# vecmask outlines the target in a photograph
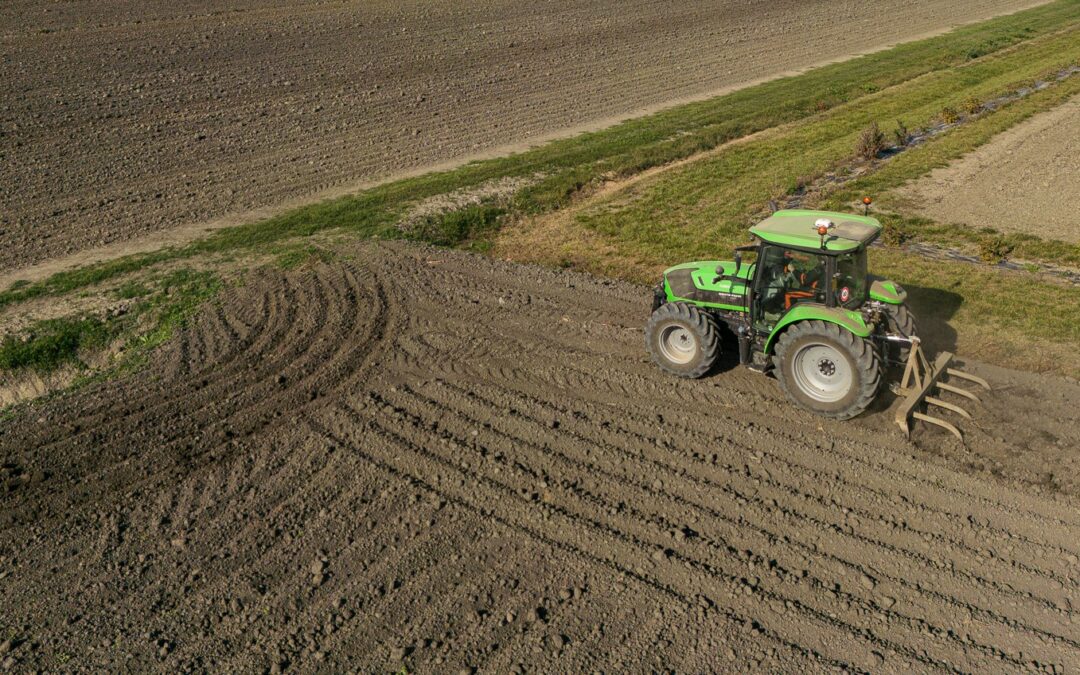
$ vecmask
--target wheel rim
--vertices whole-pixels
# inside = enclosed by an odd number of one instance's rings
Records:
[[[812,343],[802,346],[795,356],[792,370],[799,389],[813,399],[820,402],[831,403],[843,399],[852,388],[853,374],[847,360],[841,352],[831,345],[823,343]]]
[[[663,356],[670,362],[682,365],[691,362],[696,356],[698,349],[697,341],[691,331],[679,324],[673,324],[663,328],[659,337],[659,349]]]

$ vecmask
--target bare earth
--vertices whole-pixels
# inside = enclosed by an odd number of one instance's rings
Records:
[[[1080,96],[1056,109],[1039,115],[1001,134],[962,159],[932,173],[907,187],[902,194],[910,198],[921,213],[938,221],[993,228],[1003,232],[1025,232],[1045,238],[1080,243],[1080,219],[1077,215],[1077,205],[1080,201]]]
[[[138,0],[68,3],[10,0],[0,6],[0,270],[9,271],[43,260],[183,225],[199,224],[417,168],[535,140],[555,131],[597,125],[636,111],[815,64],[1038,3],[1027,0],[881,0],[871,3],[849,0],[751,2],[747,0],[528,2],[501,0],[434,3],[423,0],[294,1],[236,0],[207,4],[190,0]]]
[[[0,624],[6,668],[105,672],[260,672],[285,668],[306,672],[506,672],[677,671],[1073,672],[1080,667],[1080,552],[1078,384],[969,364],[999,388],[964,426],[968,448],[928,428],[906,442],[882,408],[844,424],[793,411],[773,380],[726,364],[710,377],[689,383],[661,374],[644,356],[641,327],[649,306],[649,289],[405,244],[366,244],[349,251],[350,261],[252,274],[164,349],[148,370],[125,380],[93,385],[20,411],[0,426]]]

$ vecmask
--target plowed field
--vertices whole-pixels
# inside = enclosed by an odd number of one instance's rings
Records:
[[[999,388],[965,427],[970,448],[923,428],[914,446],[901,436],[884,409],[842,424],[802,414],[784,402],[775,381],[728,365],[706,379],[686,383],[664,375],[645,359],[641,331],[649,300],[648,289],[433,249],[375,243],[356,248],[347,261],[250,275],[167,347],[147,370],[127,379],[90,386],[25,410],[0,427],[6,493],[0,499],[0,612],[12,661],[27,669],[215,671],[305,670],[412,671],[563,672],[766,668],[775,671],[1070,671],[1080,667],[1079,577],[1080,515],[1069,495],[1040,492],[1026,473],[1079,446],[1075,383],[975,367]],[[1077,467],[1061,461],[1057,481],[1066,493]],[[994,463],[997,479],[977,467]]]
[[[553,131],[600,124],[606,119],[878,47],[1038,3],[1027,0],[882,0],[872,3],[845,0],[749,2],[745,0],[533,2],[506,0],[447,2],[371,0],[333,1],[232,0],[214,3],[179,1],[57,2],[7,0],[0,13],[0,271],[185,225],[200,235],[202,223],[260,207],[270,207],[396,173],[538,139]]]

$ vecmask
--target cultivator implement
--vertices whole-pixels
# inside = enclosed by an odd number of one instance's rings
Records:
[[[963,435],[953,424],[923,412],[933,406],[951,411],[970,421],[972,416],[960,406],[931,395],[935,389],[957,395],[979,403],[978,396],[966,389],[941,381],[942,377],[949,376],[976,383],[988,391],[992,389],[984,379],[951,367],[952,354],[944,351],[931,365],[921,348],[919,337],[912,337],[908,340],[911,345],[902,380],[897,390],[897,394],[906,397],[896,415],[896,422],[906,435],[910,437],[912,418],[944,428],[963,442]]]

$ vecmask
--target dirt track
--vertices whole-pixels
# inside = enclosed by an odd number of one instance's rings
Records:
[[[9,0],[0,7],[0,187],[0,271],[182,225],[196,226],[221,217],[512,144],[529,143],[552,131],[587,125],[688,96],[694,96],[1034,4],[1031,0],[967,0],[945,4],[933,0],[725,2],[588,1],[431,3],[424,0],[339,2],[244,0],[214,3],[214,12],[191,0],[59,3],[36,0]]]
[[[906,188],[905,192],[925,215],[940,221],[966,224],[976,228],[989,227],[1005,232],[1021,232],[1080,244],[1080,224],[1075,211],[1080,197],[1080,96],[1055,109],[1037,116],[1005,132],[960,160],[935,171]]]
[[[843,424],[792,411],[772,380],[735,368],[690,384],[663,375],[645,359],[640,330],[649,297],[646,289],[433,249],[375,244],[358,247],[347,262],[252,274],[167,348],[150,369],[128,380],[93,386],[33,407],[0,426],[6,492],[0,498],[0,634],[16,636],[9,655],[21,669],[257,671],[274,667],[381,670],[510,672],[518,662],[536,672],[743,669],[756,665],[775,671],[1007,671],[1080,667],[1079,577],[1080,519],[1073,496],[1037,494],[1023,471],[1079,446],[1075,383],[983,369],[1000,389],[966,427],[970,451],[926,429],[912,447],[881,410]],[[1079,471],[1070,456],[1056,476],[1062,490],[1076,494]],[[1006,481],[956,469],[994,462]]]

